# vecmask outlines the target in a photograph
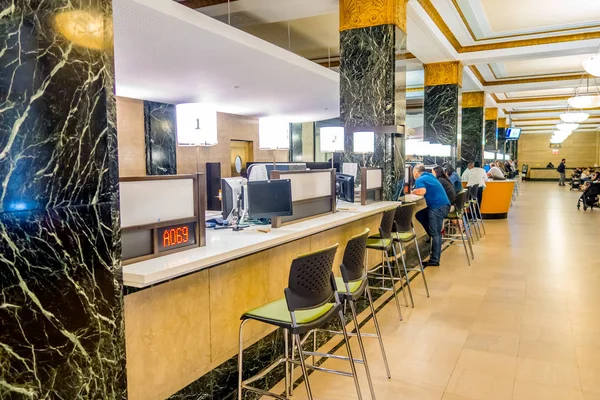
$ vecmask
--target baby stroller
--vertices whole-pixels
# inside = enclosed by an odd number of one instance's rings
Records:
[[[570,191],[575,190],[579,190],[581,186],[581,174],[575,173],[574,172],[571,176],[571,182]]]
[[[593,182],[588,189],[584,191],[578,201],[577,207],[579,210],[582,204],[585,211],[589,206],[593,210],[594,207],[599,207],[598,201],[599,201],[598,197],[600,194],[600,182]]]

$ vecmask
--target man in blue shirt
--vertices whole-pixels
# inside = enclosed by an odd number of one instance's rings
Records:
[[[423,264],[427,266],[440,266],[442,239],[441,233],[443,226],[443,222],[450,209],[450,202],[443,187],[439,182],[437,178],[430,173],[425,171],[425,167],[422,163],[413,168],[413,175],[416,181],[413,194],[417,195],[424,196],[428,207],[416,213],[416,217],[430,237],[432,245],[431,254],[429,261]]]

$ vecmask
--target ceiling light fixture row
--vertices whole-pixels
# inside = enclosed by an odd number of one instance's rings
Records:
[[[579,86],[575,88],[575,96],[568,99],[568,103],[572,108],[579,109],[595,108],[600,107],[600,91],[598,91],[598,84],[595,78],[594,79],[596,84],[595,93],[589,91],[589,77],[586,77],[583,73]],[[585,92],[583,92],[582,84],[585,77],[586,83]]]

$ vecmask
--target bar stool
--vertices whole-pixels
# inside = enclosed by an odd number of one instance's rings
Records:
[[[465,249],[465,252],[469,267],[471,264],[471,259],[474,259],[474,255],[470,239],[467,234],[466,227],[467,223],[465,213],[465,206],[467,197],[469,192],[465,189],[458,193],[454,205],[455,209],[448,214],[445,220],[451,221],[455,221],[459,234],[452,235],[448,233],[451,227],[450,224],[447,224],[446,233],[442,238],[443,241],[448,241],[452,244],[460,239],[462,240],[462,245]],[[456,230],[456,226],[452,226],[452,230]],[[469,255],[469,251],[467,247],[470,249],[471,257]]]
[[[369,288],[366,267],[365,269],[366,246],[370,230],[366,229],[364,232],[351,238],[348,243],[345,250],[342,263],[340,266],[342,277],[335,277],[337,290],[341,300],[350,307],[353,321],[357,333],[349,332],[348,336],[357,338],[371,393],[372,398],[375,399],[374,389],[370,372],[367,361],[365,348],[362,339],[364,337],[372,337],[378,339],[387,374],[388,380],[391,375],[378,321],[371,293]],[[365,333],[361,332],[357,314],[356,303],[365,295],[367,297],[376,332],[375,334]],[[324,330],[330,334],[341,335],[341,331]],[[313,346],[313,351],[316,351],[316,339]],[[311,332],[315,335],[318,330]],[[361,362],[361,360],[355,360],[355,362]]]
[[[379,229],[379,234],[372,236],[367,239],[367,249],[371,249],[381,251],[382,257],[381,263],[368,271],[368,276],[381,281],[383,286],[370,286],[371,289],[388,291],[392,291],[398,312],[400,320],[403,320],[400,303],[399,302],[395,285],[395,281],[400,281],[402,286],[402,276],[395,278],[390,261],[390,254],[391,252],[398,271],[399,269],[396,251],[392,237],[392,231],[394,226],[394,222],[396,210],[392,209],[383,213]],[[403,295],[405,304],[408,308],[408,304],[405,291],[401,288]],[[386,280],[391,280],[392,284],[392,288],[387,288],[385,284]],[[387,270],[388,276],[381,272],[382,269]]]
[[[290,271],[288,286],[284,291],[285,297],[242,314],[239,335],[238,376],[238,400],[243,400],[243,390],[245,390],[282,400],[288,400],[292,384],[290,380],[290,373],[294,365],[300,365],[305,383],[308,399],[313,400],[307,369],[329,372],[353,378],[355,385],[358,399],[362,400],[360,388],[346,326],[342,305],[336,287],[336,283],[332,270],[334,259],[338,246],[337,244],[326,249],[301,256],[293,260]],[[284,358],[278,360],[253,377],[243,380],[243,326],[251,319],[284,329],[285,351]],[[301,337],[314,329],[321,328],[335,317],[339,317],[346,346],[348,357],[337,356],[333,358],[348,359],[352,373],[327,369],[313,365],[305,364],[305,354],[326,357],[332,355],[317,353],[305,353],[300,345],[303,341]],[[280,395],[250,386],[281,364],[285,364],[285,397]],[[292,334],[292,356],[297,348],[299,361],[289,357],[289,334]]]
[[[477,198],[478,188],[479,190],[479,185],[475,185],[472,187],[477,187],[477,191],[475,193],[475,198],[471,200],[471,204],[472,203],[475,215],[475,218],[478,225],[478,230],[479,228],[479,223],[480,225],[484,235],[486,235],[485,226],[483,222],[483,218],[482,216],[480,207],[479,202]]]
[[[478,195],[479,184],[467,187],[468,192],[467,199],[467,213],[465,214],[468,222],[469,228],[473,230],[475,234],[471,236],[477,240],[481,239],[482,235],[479,224],[476,210],[474,205],[478,203],[477,195]]]

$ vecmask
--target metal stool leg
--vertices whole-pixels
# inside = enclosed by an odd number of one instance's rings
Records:
[[[429,299],[430,295],[426,278],[423,265],[418,242],[416,235],[413,227],[414,240],[418,256],[419,262],[419,264],[425,287],[427,296]]]
[[[414,308],[414,301],[412,291],[410,284],[410,280],[408,274],[408,272],[404,255],[402,243],[398,242],[400,249],[400,254],[403,266],[404,273],[409,294],[411,302],[412,308]],[[395,248],[394,249],[395,258],[397,259]],[[402,276],[399,269],[399,275]],[[399,265],[397,262],[397,266],[399,267]]]
[[[284,355],[286,360],[284,365],[285,367],[285,391],[286,397],[290,397],[290,376],[289,349],[289,331],[286,329],[283,330],[284,336],[284,342],[285,350]]]
[[[465,252],[468,262],[469,267],[471,264],[471,260],[467,246],[470,246],[470,242],[467,243],[465,239],[465,230],[464,226],[466,217],[465,217],[463,213],[462,221],[460,221],[459,222],[459,228],[463,245],[465,249]],[[461,222],[462,222],[463,225],[461,225]]]
[[[391,265],[387,259],[386,261],[387,268],[390,276],[391,281],[392,285],[392,294],[394,298],[398,312],[400,320],[402,321],[403,320],[400,303],[398,299],[393,272]],[[384,281],[383,280],[385,286],[385,279]]]
[[[294,374],[295,346],[295,342],[296,340],[295,335],[290,335],[291,337],[291,354],[290,373],[290,383],[289,390],[290,396],[293,396],[295,379],[294,378]]]
[[[348,354],[349,361],[356,388],[358,400],[362,400],[362,396],[361,392],[358,378],[355,366],[351,348],[347,331],[346,326],[345,319],[343,314],[340,310],[339,316],[340,314],[340,318],[342,325],[342,330],[344,337]],[[308,400],[312,400],[311,396]],[[366,359],[365,364],[366,366]]]
[[[397,255],[395,249],[395,248],[393,241],[391,247],[394,258],[394,262],[397,270],[400,276],[399,275],[399,280],[401,288],[400,289],[402,293],[404,300],[405,306],[408,307],[408,301],[407,297],[402,281],[399,264],[397,259]],[[386,255],[386,260],[389,262],[388,250],[383,251]],[[395,289],[395,285],[394,283],[394,287]]]
[[[476,203],[476,205],[478,216],[481,224],[482,230],[483,228],[483,232],[485,235],[487,234],[485,229],[485,225],[483,221],[483,217],[482,216],[480,207],[478,203]]]
[[[243,370],[243,328],[245,324],[248,320],[245,320],[241,322],[239,329],[239,336],[238,359],[238,400],[242,400],[243,396],[242,390],[243,382],[242,374]]]
[[[473,231],[477,234],[477,238],[478,240],[482,238],[482,234],[479,225],[478,219],[475,208],[474,204],[471,202],[469,202],[469,213],[471,217],[472,223],[470,226],[475,228],[471,229]],[[467,219],[469,218],[467,214]]]
[[[352,313],[352,316],[356,331],[356,336],[358,341],[361,354],[363,361],[368,383],[370,389],[371,395],[372,400],[376,399],[374,388],[370,371],[367,360],[366,353],[362,339],[360,331],[358,319],[355,305],[354,301],[349,301],[350,308]]]
[[[376,334],[377,335],[385,366],[388,379],[391,379],[391,375],[386,354],[378,321],[371,293],[369,288],[367,285],[366,291],[369,302],[369,304],[374,323]]]
[[[299,360],[300,362],[304,380],[308,398],[309,400],[313,400],[313,397],[308,377],[307,369],[305,363],[304,354],[302,348],[302,344],[301,340],[300,335],[293,335],[295,336],[295,340],[298,345]]]
[[[467,243],[470,251],[471,253],[471,259],[474,259],[474,255],[473,248],[470,242],[468,241]],[[463,235],[464,229],[461,229],[461,236]],[[463,214],[463,225],[464,223],[465,216],[463,212]],[[470,261],[469,264],[470,266]],[[466,235],[466,232],[465,233]]]

